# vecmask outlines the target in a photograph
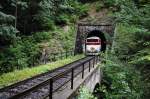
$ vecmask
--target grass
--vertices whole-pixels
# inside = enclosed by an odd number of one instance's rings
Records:
[[[38,74],[44,73],[50,70],[52,70],[56,68],[64,66],[64,65],[72,62],[79,59],[84,57],[84,55],[78,55],[76,56],[71,56],[66,59],[59,60],[55,62],[50,63],[43,65],[37,66],[39,67],[27,68],[22,70],[18,70],[8,73],[0,75],[0,88],[2,88],[6,86],[10,85],[23,80],[34,76]]]

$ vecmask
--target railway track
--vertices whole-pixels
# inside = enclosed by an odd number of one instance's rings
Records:
[[[83,58],[66,65],[60,68],[55,69],[51,71],[38,75],[23,81],[17,83],[7,87],[0,89],[0,99],[41,99],[46,98],[49,94],[49,79],[50,79],[58,75],[59,74],[77,66],[80,65],[85,62],[93,58],[93,56],[90,56]],[[63,85],[67,82],[70,81],[71,77],[71,72],[68,71],[68,73],[62,77],[56,80],[55,81],[53,85],[53,91],[58,91],[63,89],[59,87]],[[80,73],[82,69],[81,69],[82,67],[81,66],[76,68],[79,68],[74,71],[74,75],[76,75]],[[89,65],[86,65],[85,63],[85,67]]]

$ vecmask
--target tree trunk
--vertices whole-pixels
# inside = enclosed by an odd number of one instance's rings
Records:
[[[15,29],[17,29],[17,0],[16,0],[16,4],[15,15],[16,19],[15,20]]]

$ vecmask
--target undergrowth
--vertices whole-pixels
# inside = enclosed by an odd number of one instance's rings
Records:
[[[143,92],[144,86],[145,88],[143,81],[141,81],[141,75],[139,71],[135,69],[136,68],[132,65],[128,64],[128,62],[126,61],[121,61],[117,58],[119,57],[111,53],[110,52],[104,60],[106,63],[100,66],[102,66],[101,68],[103,72],[103,78],[99,92],[103,93],[104,95],[103,99],[120,99],[124,98],[131,99],[142,99]]]
[[[98,99],[96,98],[95,98],[89,90],[85,87],[81,87],[79,91],[80,92],[79,95],[77,99]]]

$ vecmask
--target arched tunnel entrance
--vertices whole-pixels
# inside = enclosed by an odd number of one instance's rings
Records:
[[[106,39],[104,33],[100,32],[102,31],[96,30],[94,30],[92,31],[87,34],[87,38],[90,37],[94,37],[95,36],[100,38],[101,40],[101,51],[104,52],[105,52],[106,48]]]
[[[109,37],[109,36],[112,37],[114,32],[114,28],[115,29],[113,24],[102,24],[104,23],[100,24],[102,23],[97,24],[85,23],[79,23],[78,25],[76,39],[75,45],[75,49],[74,53],[76,54],[83,53],[85,50],[84,46],[85,47],[86,47],[85,44],[87,37],[95,36],[99,37],[102,40],[101,49],[104,53],[106,49],[107,44],[108,45],[111,46],[112,42],[111,44],[112,40]]]

